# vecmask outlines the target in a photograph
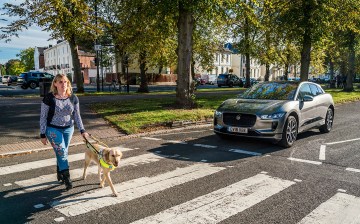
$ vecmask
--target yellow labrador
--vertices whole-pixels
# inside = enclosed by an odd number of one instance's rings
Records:
[[[118,193],[116,192],[111,179],[110,175],[110,171],[114,170],[119,164],[120,160],[122,156],[122,152],[119,149],[107,148],[95,143],[91,145],[100,153],[98,154],[97,154],[91,150],[86,150],[85,155],[85,162],[84,167],[83,178],[85,181],[86,175],[86,171],[91,161],[95,161],[97,163],[98,167],[98,172],[100,184],[100,187],[103,188],[105,183],[105,178],[110,186],[114,196],[118,197]],[[101,178],[101,171],[103,171],[103,178]]]

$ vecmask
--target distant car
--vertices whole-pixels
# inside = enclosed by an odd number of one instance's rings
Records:
[[[2,82],[2,84],[6,84],[8,81],[8,79],[9,75],[3,75],[1,80]]]
[[[220,74],[219,76],[218,74],[217,83],[218,87],[227,86],[231,87],[236,86],[241,86],[242,81],[241,80],[239,77],[233,74]]]
[[[8,86],[12,85],[16,85],[17,81],[17,76],[9,76],[8,79],[7,84]]]
[[[39,87],[39,84],[42,79],[48,79],[52,81],[52,80],[54,77],[54,76],[48,73],[44,72],[40,72],[36,71],[38,72],[29,72],[21,73],[18,78],[17,83],[18,86],[21,86],[21,88],[26,89],[29,87],[32,89],[34,89],[37,87]]]
[[[227,100],[222,103],[214,113],[214,131],[219,137],[236,136],[242,136],[269,139],[285,147],[291,147],[297,138],[298,133],[314,128],[319,128],[320,132],[325,133],[330,132],[332,128],[334,116],[334,103],[331,95],[327,93],[317,83],[307,82],[276,81],[272,82],[265,82],[254,85],[236,98]]]

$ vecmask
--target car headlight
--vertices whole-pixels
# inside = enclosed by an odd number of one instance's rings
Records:
[[[222,112],[218,111],[215,111],[214,116],[217,117],[221,117],[222,116]]]
[[[283,112],[279,113],[275,113],[270,115],[261,115],[260,118],[264,120],[270,120],[283,118],[282,117],[286,114]]]

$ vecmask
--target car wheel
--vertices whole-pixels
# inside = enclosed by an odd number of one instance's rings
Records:
[[[232,88],[233,87],[233,83],[231,83],[233,82],[229,83],[229,87]]]
[[[293,116],[289,116],[286,121],[284,127],[281,141],[278,143],[282,146],[287,147],[291,147],[294,143],[296,141],[297,135],[298,124],[296,118]]]
[[[330,108],[328,108],[325,120],[325,124],[320,127],[319,129],[321,133],[327,133],[331,131],[333,123],[334,116],[333,115],[333,110]]]
[[[37,86],[35,82],[31,82],[29,85],[31,89],[35,89]]]

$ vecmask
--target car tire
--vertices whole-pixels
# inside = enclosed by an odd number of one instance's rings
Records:
[[[331,131],[333,123],[334,116],[333,115],[333,110],[330,108],[328,108],[325,120],[325,124],[320,127],[319,129],[321,133],[329,133]]]
[[[231,81],[229,84],[230,89],[231,88],[233,87],[233,83]]]
[[[286,121],[283,129],[282,138],[278,144],[282,146],[288,148],[292,146],[296,140],[297,136],[298,123],[295,117],[293,116],[289,116]]]
[[[38,85],[34,82],[31,82],[29,85],[29,86],[31,89],[35,89],[37,86]]]

